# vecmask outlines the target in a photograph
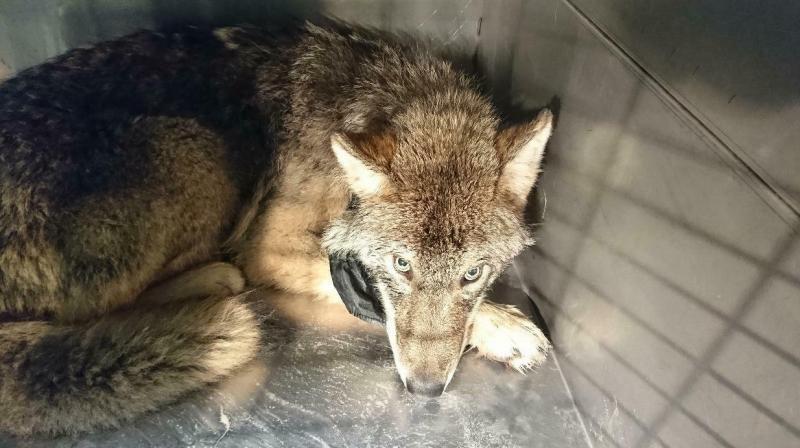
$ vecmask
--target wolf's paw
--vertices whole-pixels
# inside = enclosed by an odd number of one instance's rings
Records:
[[[541,365],[546,359],[552,346],[542,331],[529,319],[515,307],[488,302],[483,302],[480,307],[473,323],[469,344],[477,349],[480,354],[490,359],[504,363],[522,373]]]
[[[210,289],[212,294],[220,297],[227,296],[232,296],[238,294],[245,289],[245,280],[241,271],[236,267],[228,263],[218,262],[203,267],[199,273],[201,275],[208,275],[208,279],[213,279],[213,285]]]
[[[162,304],[182,300],[209,297],[227,297],[239,294],[244,289],[245,283],[244,276],[238,268],[228,263],[216,262],[183,273],[149,289],[142,294],[138,300],[142,302],[158,303]]]

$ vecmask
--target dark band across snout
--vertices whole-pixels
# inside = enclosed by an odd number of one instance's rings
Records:
[[[329,257],[331,276],[335,287],[347,310],[353,315],[365,321],[374,323],[385,324],[385,313],[373,280],[364,266],[355,255],[349,254],[345,255],[333,255]]]

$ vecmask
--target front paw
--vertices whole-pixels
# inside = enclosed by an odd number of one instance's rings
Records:
[[[546,359],[552,345],[541,330],[515,307],[508,305],[502,305],[490,302],[482,302],[473,323],[469,344],[477,349],[481,355],[493,360],[504,363],[518,371],[523,373],[542,364]]]

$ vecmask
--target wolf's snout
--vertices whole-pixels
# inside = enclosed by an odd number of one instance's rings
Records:
[[[422,379],[408,378],[406,381],[406,389],[413,394],[431,397],[437,397],[443,393],[446,383],[438,381]]]
[[[442,337],[431,337],[430,333],[422,335],[418,334],[401,334],[394,349],[396,362],[400,376],[409,392],[413,394],[430,397],[438,397],[443,393],[451,379],[457,367],[461,353],[463,335],[456,333]]]

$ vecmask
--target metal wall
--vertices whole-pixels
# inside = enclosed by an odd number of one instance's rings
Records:
[[[796,125],[800,118],[800,4],[792,1],[712,0],[649,0],[645,2],[632,0],[573,0],[575,4],[622,47],[633,54],[640,65],[669,89],[692,114],[696,114],[730,150],[734,152],[759,176],[765,179],[796,211],[800,210],[800,127]]]
[[[537,108],[558,95],[562,107],[537,200],[543,220],[538,231],[538,246],[514,263],[524,288],[544,312],[557,347],[556,359],[582,420],[587,443],[596,447],[795,447],[800,445],[800,222],[800,151],[798,147],[800,15],[792,2],[514,0],[476,1],[298,1],[294,2],[138,0],[6,0],[0,3],[0,78],[78,45],[173,21],[252,22],[289,14],[311,17],[321,12],[378,26],[427,32],[471,52],[476,47],[497,98],[522,108]],[[533,413],[552,412],[544,407],[519,411]]]
[[[123,35],[142,28],[149,29],[174,23],[210,23],[224,25],[273,21],[291,17],[310,18],[321,15],[332,15],[341,19],[388,29],[401,29],[418,32],[436,37],[443,45],[465,47],[469,51],[475,46],[482,1],[426,0],[382,1],[360,0],[158,0],[2,0],[0,4],[0,79],[8,75],[75,47]]]
[[[546,205],[537,248],[517,262],[530,294],[545,312],[559,350],[558,357],[594,447],[800,447],[800,250],[798,216],[792,206],[800,176],[800,149],[797,142],[799,17],[796,5],[756,2],[578,1],[584,12],[564,0],[494,2],[484,13],[484,29],[494,30],[496,42],[480,42],[493,73],[502,80],[495,87],[511,86],[507,97],[526,108],[547,102],[553,94],[560,96],[562,109],[540,188]]]

